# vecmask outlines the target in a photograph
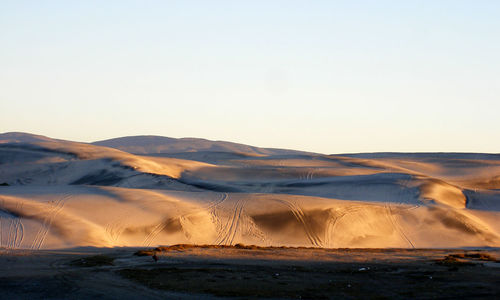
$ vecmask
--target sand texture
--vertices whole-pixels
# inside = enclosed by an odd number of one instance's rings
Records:
[[[58,249],[84,246],[103,247],[132,247],[167,245],[180,243],[221,245],[298,246],[326,248],[433,248],[500,247],[500,155],[463,153],[388,153],[328,155],[288,150],[259,148],[238,144],[197,139],[175,139],[156,137],[130,137],[88,144],[61,140],[21,133],[8,133],[0,135],[0,247],[8,249]]]

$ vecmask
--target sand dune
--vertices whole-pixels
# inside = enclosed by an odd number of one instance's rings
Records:
[[[127,152],[137,154],[155,154],[170,153],[201,152],[225,152],[249,155],[254,156],[262,156],[282,154],[305,153],[307,152],[282,149],[262,148],[224,141],[213,141],[197,138],[183,138],[179,139],[159,136],[131,136],[94,142],[93,144],[118,149]]]
[[[437,247],[500,247],[500,196],[496,184],[500,175],[500,157],[496,155],[448,153],[328,155],[280,150],[267,150],[243,145],[220,148],[218,143],[187,139],[180,141],[155,137],[150,139],[152,144],[142,150],[137,150],[145,137],[118,139],[111,144],[118,149],[123,144],[134,148],[138,155],[103,146],[58,140],[21,133],[0,134],[0,248],[51,249],[84,246],[110,247],[117,246],[151,246],[181,243],[233,245],[239,243],[267,246],[366,247],[430,248]],[[158,141],[173,144],[174,148],[153,144]],[[144,152],[156,151],[156,157]]]

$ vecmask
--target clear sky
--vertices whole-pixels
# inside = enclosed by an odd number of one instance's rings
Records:
[[[289,148],[329,153],[388,151],[451,151],[500,152],[500,1],[304,1],[233,1],[42,1],[0,0],[0,132],[21,131],[80,141],[91,141],[122,136],[148,134],[176,137],[197,137],[238,142],[259,146]]]

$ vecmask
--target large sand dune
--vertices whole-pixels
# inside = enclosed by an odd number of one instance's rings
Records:
[[[179,243],[210,244],[254,244],[264,246],[366,247],[430,248],[436,247],[500,247],[500,156],[485,154],[439,153],[422,153],[412,154],[390,153],[327,155],[288,150],[266,149],[237,144],[193,139],[175,139],[156,137],[131,137],[89,144],[58,140],[21,133],[0,134],[0,199],[0,248],[49,249],[83,246],[111,247],[118,246],[148,246]]]

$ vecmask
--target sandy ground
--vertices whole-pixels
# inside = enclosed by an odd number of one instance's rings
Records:
[[[8,250],[0,250],[0,263],[2,270],[0,277],[0,299],[96,299],[212,299],[219,298],[326,299],[386,299],[415,299],[496,298],[500,292],[500,263],[469,258],[453,260],[443,260],[446,256],[454,254],[481,254],[485,257],[499,257],[500,249],[474,250],[408,249],[240,249],[190,248],[157,253],[158,261],[154,261],[151,256],[135,256],[136,248],[103,249],[98,247],[52,251]]]

